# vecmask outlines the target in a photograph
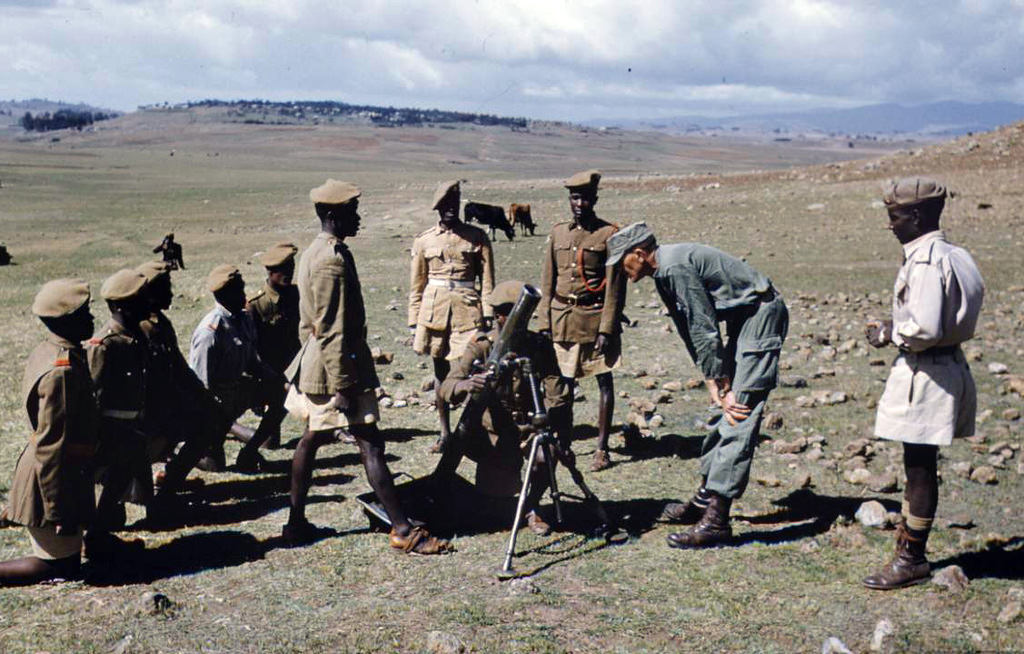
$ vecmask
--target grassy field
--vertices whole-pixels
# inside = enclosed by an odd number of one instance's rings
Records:
[[[432,469],[435,419],[419,387],[429,370],[404,342],[408,250],[415,235],[433,222],[427,201],[441,178],[465,177],[464,198],[492,203],[531,202],[539,235],[495,243],[497,277],[538,281],[543,238],[552,223],[569,217],[561,178],[592,165],[605,171],[597,213],[620,224],[645,219],[665,242],[695,239],[744,257],[771,277],[788,301],[793,319],[783,358],[784,376],[806,378],[808,388],[778,388],[770,406],[783,420],[758,449],[751,486],[736,508],[737,545],[706,552],[680,552],[664,546],[670,528],[652,522],[665,500],[684,498],[694,489],[706,396],[702,389],[661,393],[662,384],[698,376],[647,280],[628,289],[624,366],[616,376],[617,422],[625,420],[633,400],[658,399],[663,423],[631,452],[613,451],[614,466],[587,479],[632,535],[628,543],[614,547],[585,537],[586,513],[570,505],[571,529],[543,539],[521,534],[516,581],[496,579],[507,534],[498,527],[456,530],[456,555],[434,559],[389,552],[385,535],[371,531],[354,498],[368,489],[354,448],[338,445],[322,450],[308,517],[337,531],[309,547],[284,549],[278,537],[287,513],[288,450],[273,452],[274,471],[264,475],[207,474],[188,524],[162,532],[133,531],[147,543],[145,556],[113,570],[88,566],[85,582],[0,591],[0,651],[171,652],[403,651],[817,651],[833,635],[853,651],[869,651],[877,622],[886,617],[895,628],[878,651],[1008,651],[1024,649],[1024,618],[997,619],[1007,604],[1024,600],[1022,494],[1020,395],[1008,391],[1008,377],[1024,375],[1021,189],[1024,127],[898,152],[849,150],[844,143],[763,143],[547,128],[526,134],[496,129],[305,128],[225,125],[184,113],[120,118],[94,133],[0,143],[0,235],[17,263],[0,271],[0,490],[4,491],[28,432],[20,392],[24,359],[43,333],[27,309],[40,284],[53,277],[75,275],[89,279],[95,292],[113,270],[144,261],[166,231],[175,231],[189,269],[175,274],[176,301],[170,312],[185,348],[195,323],[212,303],[203,286],[208,269],[223,261],[240,265],[252,292],[263,280],[255,254],[281,239],[307,245],[318,229],[306,192],[330,175],[362,186],[363,232],[350,242],[362,278],[372,344],[395,354],[393,363],[377,367],[388,394],[420,396],[407,407],[382,410],[392,469],[418,477]],[[940,175],[956,193],[944,218],[948,235],[974,253],[989,286],[979,337],[969,345],[979,393],[979,438],[943,449],[939,524],[928,547],[935,568],[959,564],[972,582],[957,594],[932,583],[889,595],[863,590],[858,581],[891,553],[892,532],[864,528],[850,520],[860,503],[874,498],[896,511],[901,493],[877,493],[843,479],[851,466],[902,476],[899,448],[879,442],[865,459],[850,459],[845,448],[869,433],[891,352],[867,351],[860,332],[865,318],[885,316],[901,252],[878,201],[880,180],[914,172]],[[577,452],[585,467],[593,450],[596,385],[588,379],[577,412]],[[953,463],[988,464],[990,447],[1006,442],[1015,455],[998,466],[995,485],[981,485],[953,471]],[[823,436],[821,452],[779,453],[777,442]],[[26,553],[23,532],[0,531],[0,558]],[[847,402],[823,406],[809,400],[826,391],[846,392]],[[992,375],[988,364],[1005,363],[1011,375]],[[298,436],[301,426],[288,418],[285,438]]]

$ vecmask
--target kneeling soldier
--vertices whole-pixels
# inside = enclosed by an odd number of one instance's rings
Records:
[[[520,476],[524,455],[522,446],[524,433],[529,433],[530,417],[535,408],[527,381],[518,370],[513,370],[511,374],[500,376],[481,418],[482,433],[470,434],[466,443],[450,440],[451,447],[446,449],[438,466],[439,474],[453,474],[463,454],[476,462],[476,487],[486,495],[513,496],[520,488]],[[505,281],[495,287],[489,299],[496,323],[491,331],[478,332],[440,387],[445,400],[454,404],[460,403],[470,394],[481,391],[492,382],[486,371],[477,370],[478,363],[486,360],[524,286],[521,281]],[[568,433],[570,387],[560,375],[551,340],[528,330],[513,347],[516,356],[529,358],[539,380],[543,381],[545,404],[554,433]],[[543,458],[538,458],[531,476],[530,494],[526,502],[526,521],[531,530],[538,535],[547,535],[551,529],[536,511],[537,503],[550,482]],[[569,443],[559,444],[567,449]]]
[[[3,518],[26,527],[34,555],[0,563],[0,585],[26,585],[48,580],[73,578],[79,574],[84,527],[90,522],[94,509],[94,495],[91,468],[97,445],[97,417],[92,385],[85,353],[80,344],[93,333],[93,318],[89,309],[90,290],[83,280],[61,279],[46,283],[35,298],[32,310],[50,332],[47,341],[37,346],[30,356],[25,369],[23,394],[32,434],[16,465]]]

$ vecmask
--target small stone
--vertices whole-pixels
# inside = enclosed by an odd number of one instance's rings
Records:
[[[658,388],[658,382],[653,379],[644,379],[641,383],[642,388],[646,390],[652,390]]]
[[[998,480],[996,470],[990,466],[980,466],[971,473],[970,478],[971,480],[981,484],[997,484]]]
[[[886,514],[886,521],[889,525],[894,526],[900,524],[903,520],[902,514],[898,511],[891,511]]]
[[[703,379],[699,378],[690,378],[684,383],[684,387],[688,390],[692,390],[703,387],[705,383]]]
[[[633,372],[633,378],[642,378],[647,376],[648,374],[647,370],[643,368],[639,368]]]
[[[960,461],[951,464],[950,467],[953,472],[958,476],[964,478],[970,478],[973,469],[972,464],[968,461]]]
[[[756,482],[763,486],[770,487],[777,487],[781,486],[781,482],[778,478],[773,475],[760,475],[755,477]]]
[[[539,594],[540,590],[533,581],[528,578],[514,578],[509,583],[509,592],[513,595],[522,595]]]
[[[391,374],[391,378],[394,380],[399,381],[404,380],[404,375],[400,372],[396,371]]]
[[[421,392],[428,392],[434,390],[436,381],[432,375],[424,378],[421,382],[419,388]]]
[[[882,652],[884,640],[888,637],[893,635],[895,631],[892,623],[887,619],[883,618],[877,622],[874,630],[869,648],[873,652]]]
[[[648,421],[648,428],[653,429],[657,429],[661,427],[664,423],[664,418],[659,414],[654,414]]]
[[[669,392],[680,392],[683,388],[683,382],[676,380],[678,381],[673,381],[667,382],[662,385],[662,389]]]
[[[829,368],[819,368],[813,375],[812,373],[812,378],[817,379],[828,377],[835,377],[836,375],[835,369]]]
[[[811,462],[815,462],[821,459],[824,455],[823,451],[820,447],[814,446],[804,455],[806,460]]]
[[[385,396],[379,399],[379,403],[380,407],[385,408],[389,408],[393,406],[394,402],[390,397]]]
[[[872,358],[868,360],[868,365],[874,367],[879,367],[886,366],[888,363],[886,359],[882,358]]]
[[[375,364],[386,365],[392,363],[394,357],[393,353],[384,351],[378,347],[371,348],[371,356]]]
[[[1001,610],[997,617],[997,621],[1004,624],[1009,624],[1015,621],[1022,614],[1022,605],[1020,601],[1011,601]]]
[[[857,347],[858,341],[854,339],[850,339],[843,341],[837,348],[838,353],[847,353],[851,351]]]
[[[807,472],[802,472],[795,475],[791,485],[796,488],[801,489],[810,488],[813,484],[813,480],[811,474]]]
[[[836,405],[845,403],[850,399],[847,393],[840,391],[835,392],[829,393],[825,399],[824,404],[829,405]]]
[[[794,402],[797,407],[805,408],[809,408],[815,406],[815,402],[814,398],[805,395],[801,395],[796,398]]]
[[[164,594],[156,591],[147,591],[140,596],[139,607],[141,612],[152,615],[165,613],[174,607],[174,603]]]
[[[894,473],[882,473],[874,476],[867,480],[866,484],[871,491],[881,493],[890,493],[898,491],[898,481]]]
[[[805,378],[796,376],[785,376],[780,378],[779,382],[780,386],[787,388],[805,388],[809,385]]]
[[[1009,369],[1007,365],[1002,363],[996,362],[990,362],[987,367],[990,374],[999,375],[1007,374]]]
[[[855,514],[855,518],[861,525],[871,528],[884,528],[887,523],[887,512],[884,506],[878,501],[873,500],[861,504]]]
[[[467,649],[462,641],[454,635],[439,631],[431,631],[427,634],[426,643],[426,651],[432,654],[463,654]]]
[[[1014,376],[1010,376],[1007,382],[1007,392],[1015,393],[1024,398],[1024,377]]]
[[[794,454],[802,452],[807,448],[807,440],[803,437],[798,437],[792,441],[778,440],[772,443],[773,450],[777,453],[782,454]]]
[[[820,550],[821,546],[820,542],[816,539],[812,539],[802,544],[800,548],[801,552],[806,553],[812,553],[816,552]]]
[[[655,404],[666,404],[672,402],[672,394],[668,391],[663,390],[658,392],[653,395],[652,400]]]
[[[988,450],[988,454],[1004,454],[1008,458],[1012,455],[1013,451],[1009,442],[1005,441],[1000,441],[990,446]],[[1008,450],[1009,454],[1006,454]]]
[[[864,456],[867,452],[871,444],[870,440],[866,438],[861,438],[850,442],[844,449],[843,454],[848,457],[860,456]]]
[[[822,654],[853,654],[839,638],[832,636],[827,639],[824,643],[821,650]]]
[[[783,417],[781,414],[775,412],[766,413],[762,423],[762,428],[771,431],[777,430],[782,428],[784,422]]]
[[[627,424],[634,425],[638,428],[643,429],[648,428],[648,424],[646,419],[640,414],[636,412],[631,412],[627,414],[626,419]]]
[[[933,575],[932,582],[933,583],[948,590],[953,593],[958,593],[966,589],[970,582],[960,566],[952,565],[941,569]]]
[[[981,350],[974,348],[964,349],[965,358],[970,362],[979,362],[983,360],[983,353]]]
[[[1014,407],[1006,409],[1002,412],[1001,416],[1003,420],[1011,421],[1015,421],[1019,420],[1021,416],[1021,411],[1017,408]]]
[[[398,400],[394,400],[392,406],[394,408],[402,408],[407,407],[409,403],[407,399],[400,399]]]
[[[871,472],[864,468],[855,468],[857,469],[847,471],[843,473],[843,478],[849,483],[856,485],[861,485],[865,484],[870,480],[872,476]]]

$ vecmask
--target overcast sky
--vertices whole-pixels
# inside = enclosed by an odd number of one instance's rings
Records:
[[[1024,102],[1024,0],[842,1],[818,0],[432,0],[423,2],[323,0],[0,0],[0,99],[47,98],[127,110],[143,104],[207,98],[328,99],[359,103],[441,108],[551,119],[648,118],[693,114],[720,115],[894,102],[917,104],[939,100]]]

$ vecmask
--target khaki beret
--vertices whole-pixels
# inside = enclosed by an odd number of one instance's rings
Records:
[[[340,205],[345,205],[358,198],[361,194],[360,190],[353,184],[332,179],[328,179],[324,184],[315,188],[310,191],[310,198],[313,203],[317,204]]]
[[[230,264],[222,264],[215,267],[210,273],[207,279],[207,288],[212,292],[216,292],[222,289],[230,283],[236,280],[242,281],[242,276],[238,268]]]
[[[525,285],[523,281],[509,280],[500,283],[494,287],[489,297],[488,304],[493,307],[499,307],[506,304],[513,305],[519,298]]]
[[[166,262],[158,260],[151,260],[137,266],[135,270],[144,276],[147,283],[163,275],[170,275],[170,265]]]
[[[264,267],[271,268],[280,266],[293,259],[298,251],[297,246],[289,242],[281,242],[267,249],[260,257],[260,262]]]
[[[89,302],[90,298],[90,291],[87,282],[81,279],[57,279],[45,283],[36,296],[31,309],[34,315],[43,318],[59,318],[73,313]]]
[[[924,177],[910,177],[888,182],[883,190],[883,201],[886,207],[903,207],[912,206],[931,199],[943,198],[947,196],[946,187],[935,179]]]
[[[119,301],[133,299],[145,286],[147,281],[146,276],[137,270],[123,269],[118,271],[105,280],[100,291],[101,297],[106,300],[113,301]]]
[[[565,188],[572,190],[592,187],[596,190],[602,174],[597,170],[592,169],[585,171],[579,172],[567,179],[564,183]]]
[[[610,266],[618,263],[626,253],[636,248],[655,243],[656,239],[651,229],[643,222],[638,222],[629,225],[613,234],[606,242],[607,254],[605,265]]]
[[[440,203],[452,192],[460,192],[460,180],[453,180],[440,183],[433,197],[431,209],[437,210]]]

